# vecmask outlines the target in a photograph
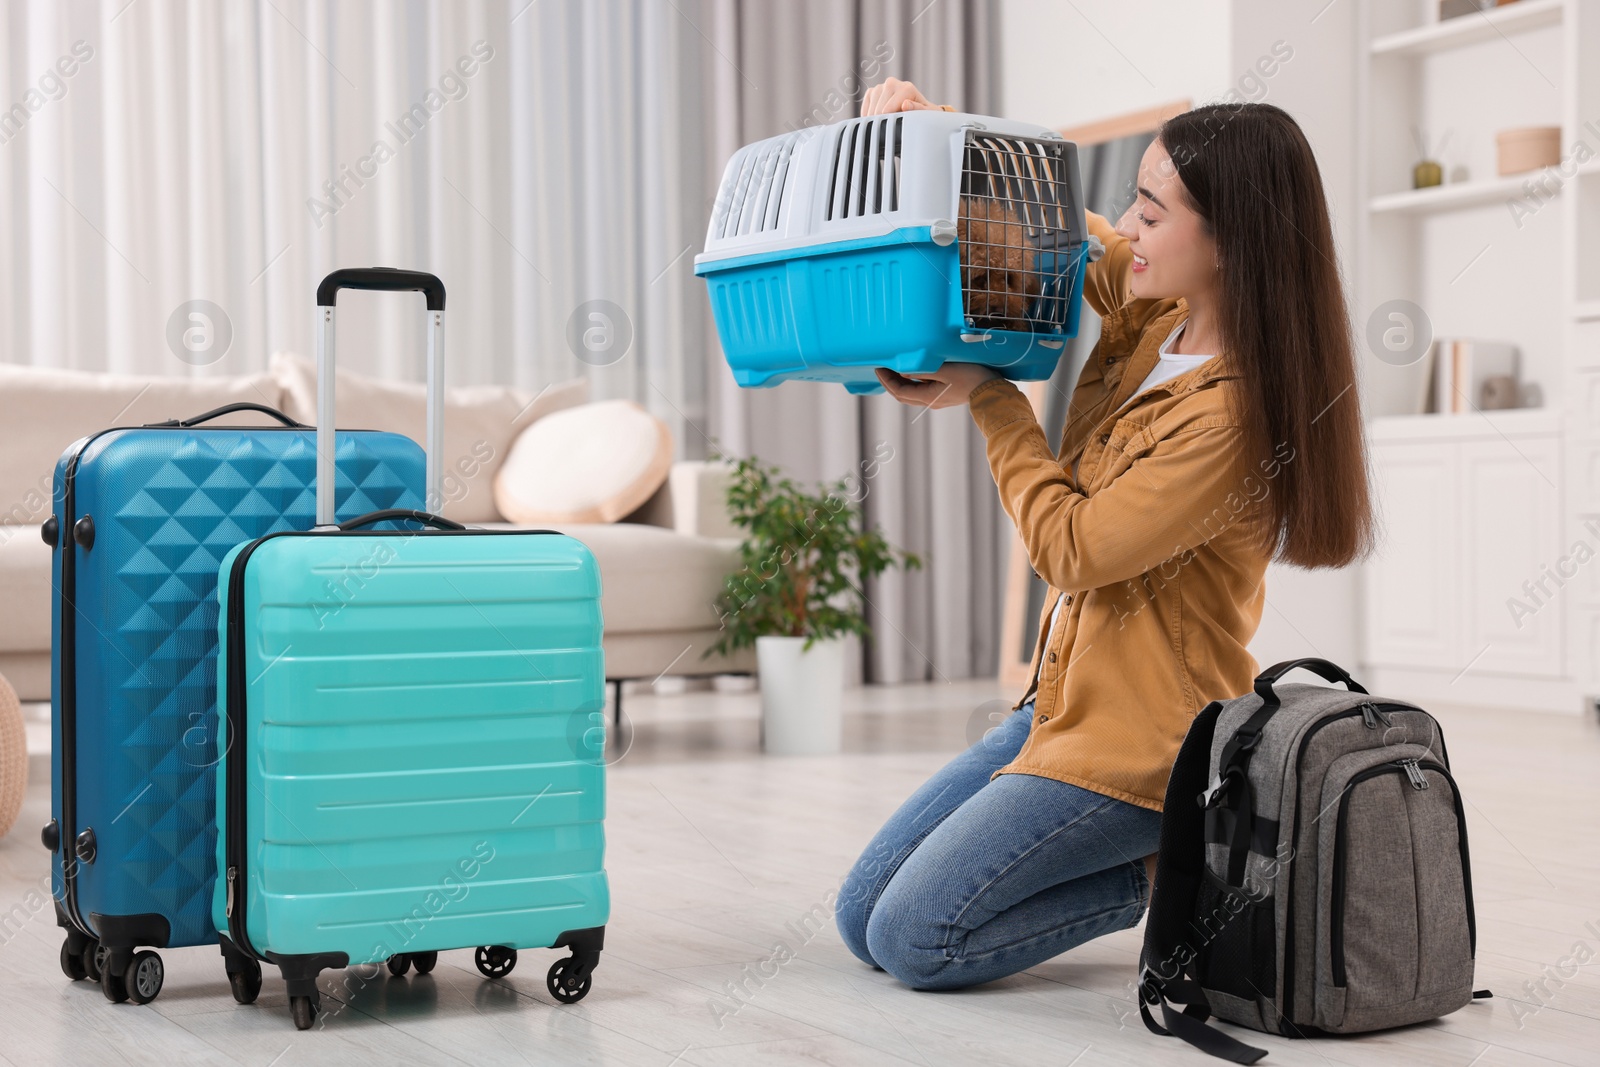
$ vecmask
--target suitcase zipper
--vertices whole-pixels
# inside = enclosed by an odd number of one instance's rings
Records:
[[[1469,932],[1469,948],[1475,956],[1475,915],[1472,899],[1469,860],[1466,837],[1463,803],[1451,773],[1439,762],[1419,758],[1397,760],[1371,768],[1352,777],[1342,791],[1336,823],[1333,863],[1333,882],[1331,890],[1330,938],[1333,985],[1342,988],[1346,987],[1346,967],[1344,937],[1344,917],[1346,898],[1347,823],[1348,805],[1355,785],[1384,773],[1404,773],[1413,789],[1422,790],[1429,788],[1423,770],[1435,771],[1450,784],[1458,827],[1458,842]]]

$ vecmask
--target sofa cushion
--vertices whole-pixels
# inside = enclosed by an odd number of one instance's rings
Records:
[[[602,578],[602,608],[605,633],[668,631],[717,628],[720,620],[714,605],[727,577],[738,565],[738,541],[689,537],[655,526],[636,523],[542,524],[538,528],[556,530],[583,542],[595,556]],[[480,526],[490,530],[528,528],[509,523],[487,523]]]
[[[607,523],[619,520],[639,508],[666,482],[675,446],[668,426],[632,400],[618,400],[593,403],[559,412],[528,428],[517,438],[493,485],[499,511],[506,520],[525,524],[551,522]]]
[[[175,378],[130,376],[0,364],[0,523],[36,525],[48,514],[54,466],[65,449],[84,436],[114,426],[131,426],[193,416],[227,404],[248,401],[281,408],[282,391],[274,378],[266,375],[228,378]],[[243,413],[222,419],[218,424],[263,425],[272,423],[266,416]]]
[[[552,385],[537,393],[506,386],[452,387],[446,393],[443,478],[444,514],[461,522],[476,523],[502,520],[492,493],[493,480],[518,434],[541,417],[588,400],[588,379],[574,379]],[[336,420],[341,427],[398,431],[425,445],[426,387],[420,383],[381,381],[341,369],[335,384]],[[282,351],[272,356],[271,369],[283,386],[285,410],[296,419],[310,424],[315,421],[316,374],[314,361]]]

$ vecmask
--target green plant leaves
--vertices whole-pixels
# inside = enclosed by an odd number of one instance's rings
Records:
[[[860,582],[896,566],[912,569],[922,566],[919,557],[890,545],[878,528],[864,529],[860,503],[865,487],[852,488],[847,477],[809,491],[783,475],[779,469],[752,457],[738,460],[726,497],[731,520],[745,531],[738,570],[729,575],[715,605],[722,623],[722,636],[705,655],[722,654],[752,646],[758,636],[805,636],[807,649],[815,642],[849,633],[867,634]]]

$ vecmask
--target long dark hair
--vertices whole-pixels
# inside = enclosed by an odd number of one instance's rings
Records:
[[[1219,266],[1219,324],[1224,357],[1242,377],[1237,397],[1246,457],[1278,460],[1260,524],[1266,546],[1280,561],[1304,567],[1338,567],[1359,559],[1372,547],[1373,525],[1353,342],[1323,186],[1312,150],[1296,121],[1279,107],[1259,103],[1206,105],[1166,120],[1157,137],[1173,161],[1189,200],[1216,243]]]

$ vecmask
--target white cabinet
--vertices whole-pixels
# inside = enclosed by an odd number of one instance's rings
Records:
[[[1438,442],[1373,443],[1373,482],[1380,537],[1378,548],[1365,571],[1366,661],[1378,665],[1459,668],[1455,623],[1459,611],[1456,576],[1457,457],[1455,448]]]
[[[1365,660],[1370,665],[1436,673],[1451,695],[1466,700],[1473,680],[1489,676],[1558,679],[1563,675],[1563,620],[1572,578],[1563,578],[1557,568],[1562,555],[1559,417],[1541,410],[1465,416],[1420,416],[1373,420],[1370,431],[1381,541],[1364,574]]]

